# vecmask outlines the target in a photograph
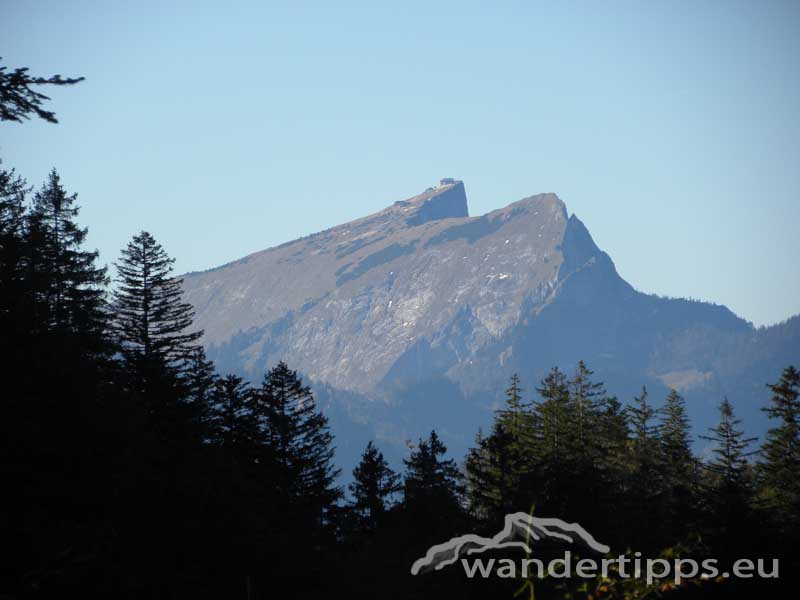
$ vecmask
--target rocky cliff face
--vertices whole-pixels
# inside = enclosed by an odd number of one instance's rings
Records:
[[[583,357],[616,394],[632,394],[647,382],[657,394],[676,386],[695,399],[692,409],[703,427],[713,420],[713,405],[723,393],[738,394],[725,386],[726,351],[735,339],[746,347],[761,344],[759,354],[739,365],[737,378],[746,377],[752,364],[770,364],[773,379],[784,365],[770,358],[769,334],[757,331],[722,306],[654,297],[637,292],[618,275],[609,256],[597,248],[585,227],[555,194],[534,195],[482,216],[469,217],[463,182],[442,185],[369,216],[253,255],[209,271],[184,276],[185,295],[197,310],[196,324],[205,330],[204,343],[220,368],[244,373],[254,378],[281,358],[315,382],[330,413],[340,416],[340,427],[358,421],[361,435],[400,441],[437,426],[458,452],[470,442],[478,426],[487,422],[511,372],[519,372],[531,390],[547,369],[557,364],[568,371]],[[777,336],[782,340],[782,356],[800,355],[797,335]],[[755,408],[757,399],[743,399]],[[758,415],[756,408],[742,412]]]
[[[253,255],[219,269],[185,277],[186,298],[196,306],[198,325],[205,330],[205,344],[218,347],[243,339],[234,349],[248,369],[261,370],[281,357],[311,377],[345,390],[369,392],[385,380],[404,376],[397,364],[410,350],[424,346],[437,353],[438,361],[446,370],[467,362],[482,348],[510,330],[520,320],[521,310],[544,306],[556,289],[564,259],[561,245],[569,226],[564,204],[552,193],[531,197],[481,217],[468,217],[464,185],[459,181],[397,203],[374,215]]]

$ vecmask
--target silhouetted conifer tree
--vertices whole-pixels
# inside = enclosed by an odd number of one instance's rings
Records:
[[[284,543],[323,544],[330,533],[329,513],[342,495],[341,489],[334,484],[340,471],[333,466],[334,448],[327,418],[319,411],[310,388],[304,385],[300,377],[284,363],[280,362],[266,374],[255,396],[254,409],[260,423],[262,446],[270,464],[263,466],[268,469],[272,490],[277,530],[284,532]]]
[[[602,453],[603,446],[601,406],[606,395],[603,384],[593,380],[593,372],[582,359],[576,367],[574,375],[567,381],[569,400],[567,406],[568,423],[565,440],[565,453],[570,475],[566,480],[567,513],[570,519],[578,520],[588,527],[606,521],[598,512],[597,501],[606,484],[601,477],[603,473],[601,465],[606,458]],[[587,494],[585,490],[593,490],[592,494]]]
[[[489,531],[497,528],[503,521],[504,516],[512,512],[530,509],[530,500],[527,496],[528,489],[521,487],[521,477],[527,477],[528,473],[524,473],[520,477],[519,464],[515,462],[514,437],[495,419],[490,436],[477,435],[475,446],[469,450],[465,463],[465,488],[467,495],[471,516]]]
[[[673,388],[666,399],[664,405],[657,413],[659,417],[658,431],[663,461],[664,498],[664,524],[665,534],[671,537],[671,544],[682,540],[693,527],[695,520],[694,515],[697,509],[696,498],[698,482],[694,479],[697,471],[691,450],[690,423],[686,412],[684,399]]]
[[[116,263],[118,286],[114,294],[115,323],[121,351],[135,388],[143,393],[178,383],[177,375],[194,351],[194,343],[203,333],[199,331],[190,331],[194,314],[191,305],[182,301],[181,281],[171,275],[174,259],[170,258],[159,243],[147,232],[143,231],[135,236],[123,251],[121,259]]]
[[[406,469],[404,480],[404,502],[403,507],[409,522],[425,542],[444,535],[448,535],[461,528],[463,515],[462,500],[464,489],[461,480],[461,474],[454,460],[445,458],[447,449],[433,430],[427,439],[420,439],[418,445],[404,461]]]
[[[25,300],[26,279],[25,274],[25,223],[26,219],[25,204],[27,189],[26,183],[12,171],[0,169],[0,328],[4,333],[0,338],[0,343],[5,355],[14,359],[11,349],[18,348],[21,340],[28,335],[29,313],[30,306]]]
[[[472,514],[490,528],[502,523],[504,515],[513,512],[530,510],[533,494],[536,447],[536,437],[535,416],[531,405],[523,401],[519,375],[513,374],[507,391],[505,406],[497,411],[489,437],[478,436],[475,447],[469,451],[465,464],[465,477],[468,500]]]
[[[715,427],[710,429],[710,435],[700,437],[712,442],[713,458],[704,465],[708,473],[705,490],[705,501],[709,511],[710,537],[719,551],[727,554],[740,547],[738,541],[747,539],[745,533],[750,526],[749,519],[752,514],[750,506],[753,495],[753,477],[746,457],[754,453],[747,449],[757,438],[746,438],[743,430],[739,428],[741,421],[735,417],[732,406],[726,397],[720,405],[720,423]]]
[[[762,409],[778,424],[769,430],[761,450],[763,461],[760,469],[762,476],[763,489],[759,498],[760,504],[770,512],[772,518],[783,532],[795,531],[795,536],[800,525],[800,374],[794,366],[789,366],[783,371],[780,381],[769,385],[772,395],[769,405]]]
[[[349,507],[355,515],[357,523],[357,530],[361,532],[374,532],[381,524],[387,511],[392,505],[392,498],[402,489],[399,476],[389,466],[383,455],[371,440],[362,455],[359,464],[353,469],[353,481],[348,485],[352,498]]]
[[[525,483],[525,477],[532,467],[534,460],[533,452],[535,441],[535,418],[532,405],[524,401],[522,395],[523,391],[519,377],[516,373],[511,376],[509,386],[505,391],[505,405],[496,414],[495,421],[498,425],[509,437],[508,451],[512,462],[508,476],[514,480],[513,486],[519,490]]]
[[[598,438],[598,447],[602,458],[598,465],[600,484],[593,493],[596,503],[596,527],[598,535],[602,533],[609,543],[621,545],[625,543],[625,532],[629,527],[629,516],[625,511],[629,482],[629,454],[630,446],[628,416],[626,411],[616,397],[607,396],[601,399],[599,417],[597,421],[596,434]]]
[[[657,422],[655,421],[656,411],[648,401],[648,391],[644,386],[641,394],[634,398],[634,402],[628,409],[631,434],[629,499],[630,503],[630,538],[638,547],[655,550],[661,546],[664,538],[663,533],[663,463]]]
[[[596,427],[599,414],[600,403],[605,394],[603,384],[592,380],[593,371],[588,368],[582,359],[578,364],[574,376],[569,380],[568,385],[570,404],[570,418],[569,437],[570,451],[575,457],[581,469],[591,470],[595,465],[599,455],[598,440],[596,433]]]
[[[534,403],[537,443],[536,459],[538,464],[536,509],[539,514],[555,514],[567,519],[567,493],[571,486],[570,447],[570,402],[568,382],[564,373],[557,368],[553,368],[543,380],[537,390],[541,400]]]
[[[80,209],[75,205],[77,194],[67,194],[56,171],[52,169],[46,183],[34,197],[33,206],[28,216],[30,278],[33,283],[33,302],[37,308],[38,330],[61,333],[68,332],[74,336],[93,341],[96,352],[100,350],[98,341],[104,332],[106,321],[105,300],[106,268],[97,266],[98,253],[83,250],[88,229],[79,227],[76,221]]]

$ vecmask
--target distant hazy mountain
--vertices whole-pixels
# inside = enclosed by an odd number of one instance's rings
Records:
[[[257,381],[266,369],[282,358],[311,381],[334,426],[341,462],[348,467],[369,437],[375,437],[398,456],[406,439],[413,439],[435,427],[457,456],[470,444],[479,426],[488,424],[512,372],[519,372],[530,396],[546,371],[556,365],[569,372],[583,358],[610,390],[626,402],[646,384],[657,404],[672,386],[685,394],[697,433],[717,420],[715,406],[726,394],[753,433],[763,432],[766,423],[759,410],[768,396],[765,384],[777,379],[783,366],[800,363],[800,316],[773,327],[756,329],[723,306],[687,300],[663,298],[638,292],[619,276],[610,257],[597,247],[583,224],[554,193],[532,196],[480,217],[469,217],[463,182],[444,180],[441,185],[364,218],[254,254],[215,269],[185,276],[185,295],[197,310],[197,324],[205,330],[204,344],[221,370],[240,372]]]

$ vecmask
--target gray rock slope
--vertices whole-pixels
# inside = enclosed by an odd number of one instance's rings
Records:
[[[714,421],[714,405],[724,394],[743,405],[740,410],[759,432],[765,426],[757,406],[767,398],[764,383],[776,379],[782,367],[800,358],[800,325],[797,318],[772,328],[757,330],[723,306],[638,293],[618,275],[611,259],[595,245],[588,231],[555,194],[534,195],[479,217],[469,217],[463,182],[443,184],[364,218],[251,255],[218,268],[184,276],[185,298],[195,306],[197,325],[205,331],[203,342],[221,370],[239,372],[257,381],[263,371],[282,358],[312,381],[335,426],[342,455],[353,458],[365,438],[374,437],[402,448],[404,442],[437,427],[457,454],[466,449],[479,425],[487,424],[511,372],[519,372],[531,393],[542,374],[556,364],[569,372],[582,357],[623,401],[647,384],[657,401],[672,386],[685,393],[700,430]]]

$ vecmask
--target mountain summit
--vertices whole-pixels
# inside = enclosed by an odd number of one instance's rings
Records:
[[[368,393],[387,381],[422,376],[421,370],[464,368],[486,345],[500,338],[519,322],[523,311],[542,307],[556,290],[562,265],[570,264],[573,271],[592,259],[591,250],[579,248],[586,256],[564,258],[563,243],[571,226],[563,203],[552,193],[531,197],[481,217],[469,217],[464,186],[461,181],[443,180],[442,184],[367,217],[250,256],[210,272],[185,277],[185,293],[197,310],[197,324],[206,330],[205,343],[213,348],[228,344],[247,370],[258,371],[283,358],[314,380],[327,382],[337,388]],[[419,367],[405,364],[420,352],[435,353],[436,361]]]
[[[424,193],[405,201],[398,201],[394,206],[399,209],[407,224],[412,226],[439,219],[468,217],[467,200],[463,182],[447,178],[441,180],[440,185],[427,189]]]
[[[205,330],[204,344],[219,367],[255,378],[282,358],[314,383],[331,413],[361,426],[365,435],[401,442],[435,426],[456,450],[463,448],[499,401],[510,373],[518,371],[530,392],[553,365],[569,371],[583,358],[614,393],[633,395],[645,384],[658,394],[673,386],[685,394],[700,428],[713,416],[713,405],[725,394],[754,406],[739,412],[756,416],[765,382],[774,379],[800,348],[797,318],[775,329],[757,330],[723,306],[640,294],[619,276],[610,257],[596,246],[586,228],[555,194],[538,194],[481,216],[469,217],[464,183],[444,178],[438,186],[365,217],[246,257],[213,270],[184,276],[185,298],[195,306],[197,325]]]

